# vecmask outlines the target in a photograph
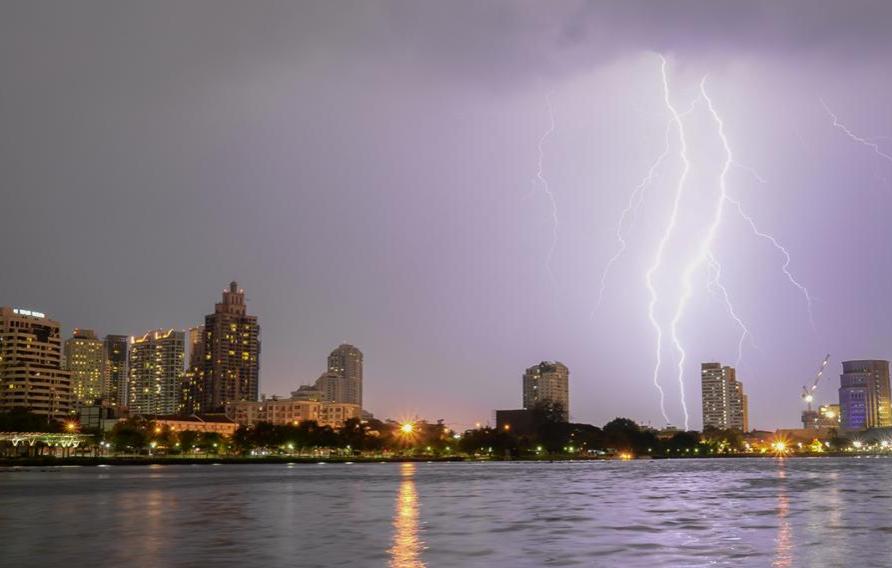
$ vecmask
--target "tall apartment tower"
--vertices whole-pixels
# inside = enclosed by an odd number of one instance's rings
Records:
[[[844,430],[855,431],[870,428],[892,426],[892,411],[890,411],[890,385],[889,362],[884,360],[856,360],[842,362],[843,372],[840,377],[839,399],[840,413],[840,427]]]
[[[540,402],[559,403],[563,410],[563,421],[569,421],[569,368],[560,362],[551,362],[543,361],[537,365],[527,368],[523,376],[523,409],[530,409]]]
[[[184,376],[184,363],[185,333],[172,330],[152,330],[141,337],[132,339],[129,352],[128,408],[130,412],[148,416],[174,414],[177,410],[178,396]]]
[[[23,408],[51,419],[65,418],[71,409],[71,383],[68,371],[63,369],[62,344],[59,323],[46,317],[43,313],[18,308],[2,307],[0,311],[0,412]]]
[[[349,344],[341,344],[329,354],[327,362],[327,372],[323,374],[317,382],[316,386],[323,394],[326,401],[331,402],[355,404],[362,407],[363,372],[363,354],[358,348]]]
[[[104,364],[102,398],[109,404],[115,406],[127,406],[127,392],[129,361],[129,337],[124,335],[106,335],[103,345],[104,349]]]
[[[181,390],[178,406],[178,414],[199,414],[203,412],[204,390],[205,342],[204,325],[190,328],[188,334],[188,345],[189,351],[187,368]]]
[[[743,390],[742,383],[736,379],[736,372],[734,368],[729,366],[722,367],[721,363],[701,363],[701,392],[703,423],[703,428],[734,429],[744,432],[749,431],[748,416],[748,400]]]
[[[199,411],[204,412],[222,411],[228,403],[240,401],[257,401],[259,393],[260,328],[256,316],[247,315],[244,290],[239,288],[237,282],[232,282],[227,290],[223,291],[222,302],[216,304],[214,313],[206,316],[203,333],[204,355],[201,401]]]
[[[75,329],[71,338],[65,340],[64,345],[65,365],[70,375],[73,399],[73,403],[76,407],[94,404],[98,400],[103,398],[103,381],[105,353],[103,342],[98,338],[93,330],[87,329]]]

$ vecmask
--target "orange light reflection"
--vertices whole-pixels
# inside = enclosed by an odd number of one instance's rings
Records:
[[[414,463],[401,463],[401,470],[402,479],[397,497],[393,524],[394,530],[393,545],[390,550],[391,556],[390,566],[394,568],[424,568],[424,564],[420,557],[423,546],[419,533],[419,510],[418,495],[415,487],[414,476],[416,467]]]

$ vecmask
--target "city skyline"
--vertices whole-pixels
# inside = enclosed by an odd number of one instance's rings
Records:
[[[203,415],[205,410],[191,404],[195,397],[195,376],[189,373],[198,365],[203,366],[209,340],[204,331],[208,325],[198,325],[182,331],[158,329],[147,332],[140,337],[110,334],[100,341],[94,330],[74,328],[71,337],[59,341],[58,370],[67,376],[71,410],[89,404],[88,400],[103,398],[111,407],[120,403],[120,386],[113,377],[130,367],[131,357],[149,358],[165,367],[160,374],[153,371],[126,373],[126,406],[137,415]],[[834,428],[852,432],[868,428],[887,427],[890,423],[889,360],[846,360],[841,362],[837,403],[831,397],[813,413],[802,411],[801,417],[804,429],[814,428],[822,418]],[[363,377],[363,352],[353,345],[342,343],[328,354],[326,369],[312,385],[302,378],[289,399],[277,393],[261,392],[228,402],[248,402],[239,412],[256,402],[256,408],[262,410],[264,400],[276,401],[294,408],[295,415],[305,414],[308,402],[334,404],[327,412],[344,412],[342,406],[351,408],[350,413],[372,412],[362,405]],[[762,430],[749,424],[749,402],[734,368],[713,362],[700,363],[701,428],[735,429],[744,432]],[[524,370],[522,378],[522,408],[528,411],[540,402],[557,402],[563,410],[563,421],[573,421],[569,411],[569,369],[561,362],[544,361]],[[234,280],[223,292],[223,302],[216,304],[215,313],[206,317],[206,324],[223,314],[241,319],[233,320],[245,324],[245,354],[259,354],[259,329],[256,316],[246,314],[244,292]],[[4,313],[30,324],[46,322],[60,330],[65,328],[43,312],[22,308],[3,307]],[[153,381],[167,386],[159,387],[161,402],[155,400],[157,393],[149,396],[130,393],[150,391],[140,387]],[[236,407],[220,406],[209,412],[231,414]],[[228,331],[230,319],[212,326]],[[817,376],[822,375],[830,358],[828,354]],[[499,413],[523,412],[491,409],[492,417]],[[260,361],[252,360],[256,378]],[[99,395],[83,396],[91,388]],[[121,351],[129,351],[129,357],[121,359]],[[656,426],[677,429],[672,423]],[[447,417],[448,424],[460,424]],[[474,422],[478,426],[491,421]]]
[[[892,359],[892,310],[884,287],[892,272],[886,212],[892,203],[892,118],[887,101],[892,85],[886,65],[888,6],[866,2],[857,9],[836,3],[737,6],[730,17],[723,6],[624,3],[623,10],[561,2],[548,11],[525,5],[468,7],[462,16],[431,5],[380,11],[368,6],[283,6],[260,11],[237,5],[216,6],[212,20],[202,5],[183,6],[172,20],[159,7],[141,6],[126,14],[87,2],[80,7],[16,5],[0,25],[0,62],[6,72],[0,164],[6,190],[0,239],[25,244],[9,248],[2,303],[41,310],[63,324],[63,338],[75,327],[132,335],[151,329],[188,329],[202,322],[210,295],[235,278],[249,291],[248,306],[264,325],[261,392],[284,394],[319,375],[318,356],[343,342],[365,351],[366,406],[381,415],[442,417],[466,426],[489,416],[492,409],[519,407],[516,374],[533,361],[560,360],[573,370],[573,421],[605,424],[617,411],[659,427],[666,422],[654,384],[655,340],[647,281],[681,169],[677,132],[665,103],[661,56],[672,102],[688,129],[692,167],[686,188],[692,198],[717,189],[726,158],[705,91],[734,153],[726,173],[728,193],[790,256],[754,231],[729,200],[713,247],[724,287],[749,334],[743,340],[705,261],[693,272],[691,297],[676,329],[687,354],[679,386],[671,327],[685,271],[698,247],[672,241],[652,281],[660,293],[655,313],[666,334],[659,381],[670,423],[683,427],[680,385],[696,429],[698,366],[703,360],[732,363],[748,392],[753,427],[795,427],[803,407],[799,394],[825,352],[839,360]],[[665,147],[668,127],[671,148],[622,232],[626,247],[618,259],[617,225],[631,197]],[[677,236],[696,238],[713,211],[685,203]],[[815,405],[835,401],[835,374],[817,391]],[[808,289],[813,321],[804,295],[783,272]],[[102,244],[103,254],[88,254],[84,243]]]

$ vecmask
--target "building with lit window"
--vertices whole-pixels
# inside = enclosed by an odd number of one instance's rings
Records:
[[[64,345],[65,365],[70,375],[72,389],[73,401],[74,406],[91,405],[103,398],[105,359],[105,351],[103,341],[98,338],[93,330],[87,329],[75,329],[71,338],[65,340]]]
[[[129,378],[127,391],[128,401],[127,405],[130,413],[148,416],[173,414],[177,412],[177,401],[184,375],[184,365],[185,333],[171,329],[150,331],[140,337],[132,339],[129,352]]]
[[[204,325],[191,327],[188,333],[189,361],[182,386],[178,406],[178,413],[186,415],[200,411],[203,405],[204,395],[205,340],[204,331]]]
[[[701,393],[703,428],[732,429],[747,432],[749,428],[748,419],[748,400],[743,390],[742,383],[736,379],[736,372],[734,368],[729,366],[723,366],[719,363],[711,362],[701,364]]]
[[[840,426],[842,430],[853,431],[892,426],[892,412],[890,412],[890,385],[889,362],[885,360],[855,360],[842,362],[843,372],[840,376],[839,401],[840,411]]]
[[[104,364],[102,398],[109,406],[126,406],[127,402],[126,392],[129,372],[129,338],[125,335],[106,335],[103,345],[104,349]]]
[[[72,395],[70,375],[63,367],[62,343],[59,323],[46,317],[44,313],[19,308],[1,307],[0,312],[0,411],[9,411],[15,409],[27,409],[34,413],[47,416],[49,420],[65,418],[71,410]]]
[[[330,426],[334,428],[340,428],[348,418],[361,418],[361,408],[357,404],[324,402],[293,398],[283,399],[273,397],[268,399],[257,401],[243,401],[230,404],[227,408],[227,415],[239,424],[251,426],[261,422],[265,422],[277,425],[296,424],[307,421],[313,421],[322,426]]]
[[[244,290],[239,288],[237,282],[232,282],[222,296],[222,302],[216,304],[214,313],[207,316],[201,334],[203,346],[198,355],[204,358],[204,362],[191,380],[195,381],[188,410],[197,413],[215,412],[224,410],[228,404],[241,401],[257,401],[259,393],[260,344],[260,328],[256,316],[247,314]]]
[[[311,400],[332,403],[340,403],[356,405],[362,408],[363,386],[363,353],[353,345],[341,344],[329,354],[327,361],[327,370],[311,385],[301,385],[297,391],[292,392],[292,399]]]
[[[569,368],[560,362],[550,362],[544,361],[527,369],[523,376],[523,408],[529,410],[541,403],[550,403],[560,405],[565,423],[569,418],[570,405],[569,398]]]
[[[816,410],[806,410],[802,412],[803,429],[818,430],[822,430],[834,428],[839,428],[840,422],[840,408],[838,404],[830,404],[826,405],[822,405]]]
[[[231,437],[238,430],[239,425],[231,419],[222,415],[172,415],[170,416],[159,416],[153,417],[152,422],[156,428],[168,428],[175,432],[188,432],[216,433],[226,437]]]

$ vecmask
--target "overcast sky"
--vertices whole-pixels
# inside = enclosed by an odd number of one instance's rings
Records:
[[[282,395],[320,375],[328,351],[346,340],[364,351],[366,407],[379,416],[441,418],[458,427],[491,420],[493,409],[520,407],[522,370],[541,360],[559,360],[570,366],[572,419],[600,424],[618,415],[663,426],[654,377],[656,333],[648,317],[650,295],[644,279],[667,228],[682,166],[677,129],[632,224],[625,225],[627,250],[611,267],[600,308],[594,311],[604,267],[617,250],[616,225],[632,193],[664,148],[670,114],[665,104],[659,54],[666,55],[671,102],[684,112],[697,97],[702,76],[737,163],[726,175],[727,190],[791,255],[788,271],[814,296],[812,327],[803,293],[786,280],[783,255],[727,206],[711,247],[736,313],[752,332],[737,373],[749,395],[751,427],[797,426],[801,390],[828,351],[835,357],[818,402],[835,401],[841,359],[892,358],[892,305],[887,300],[891,270],[889,208],[892,203],[892,4],[885,2],[227,2],[9,2],[0,21],[0,233],[3,242],[0,304],[37,308],[71,327],[134,335],[156,327],[186,328],[201,322],[230,280],[239,280],[263,328],[261,392]],[[684,272],[712,218],[725,154],[714,119],[701,99],[684,119],[690,166],[675,230],[666,241],[664,262],[654,274],[656,321],[667,327],[684,289]],[[699,362],[736,363],[739,330],[719,295],[708,293],[705,265],[691,274],[692,295],[677,331],[687,353],[684,375],[692,427],[700,427]],[[665,344],[661,375],[671,422],[683,425],[673,346]],[[854,134],[877,146],[856,142],[834,124],[821,99]]]

